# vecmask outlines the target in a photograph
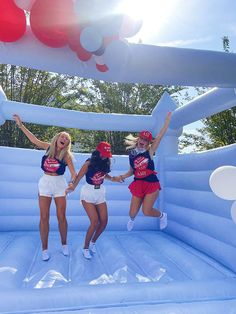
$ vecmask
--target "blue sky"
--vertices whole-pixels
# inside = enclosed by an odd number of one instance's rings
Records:
[[[188,48],[222,51],[222,36],[228,36],[231,43],[231,50],[236,52],[236,1],[232,0],[159,0],[138,0],[142,3],[147,5],[144,14],[143,26],[134,39],[141,38],[144,43],[159,45]]]
[[[228,36],[230,41],[230,51],[236,52],[236,0],[145,0],[139,0],[140,7],[135,9],[139,11],[141,17],[143,13],[143,26],[136,36],[130,40],[136,42],[141,39],[143,43],[183,48],[190,48],[208,50],[223,51],[223,47],[222,40],[223,36]],[[184,127],[184,131],[195,132],[195,129],[202,126],[201,122],[197,122]],[[145,9],[141,6],[145,5]]]

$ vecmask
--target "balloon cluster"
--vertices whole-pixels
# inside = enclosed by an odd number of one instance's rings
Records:
[[[214,193],[219,197],[226,200],[234,200],[234,201],[231,207],[231,216],[234,222],[236,223],[236,189],[236,167],[232,166],[221,166],[213,171],[210,177],[209,182],[211,188]]]
[[[12,0],[4,0],[6,1],[1,0],[0,3],[0,41],[7,42],[12,42],[16,41],[21,38],[24,34],[26,30],[26,17],[24,11],[16,5],[16,3]]]
[[[0,41],[7,42],[13,42],[21,38],[24,34],[26,30],[26,20],[25,11],[30,12],[30,26],[33,33],[39,41],[48,46],[54,48],[59,48],[68,45],[71,50],[74,51],[79,59],[84,62],[94,59],[97,69],[102,72],[106,72],[110,68],[120,67],[126,62],[129,55],[129,47],[126,38],[134,36],[138,32],[142,25],[142,20],[135,20],[124,14],[118,14],[111,13],[114,8],[119,0],[22,0],[0,0]],[[116,51],[116,60],[114,60],[114,51]]]

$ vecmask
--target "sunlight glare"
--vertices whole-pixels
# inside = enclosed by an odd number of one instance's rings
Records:
[[[119,10],[135,19],[143,19],[143,25],[139,33],[134,37],[140,37],[144,40],[151,37],[155,32],[155,34],[160,31],[160,29],[164,27],[166,22],[171,18],[171,16],[176,8],[178,0],[144,0],[122,0],[119,6]]]

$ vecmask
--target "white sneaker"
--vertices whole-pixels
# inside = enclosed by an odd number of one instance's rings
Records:
[[[89,249],[83,249],[83,254],[84,258],[89,259],[93,258],[92,257],[90,253]]]
[[[44,261],[48,261],[50,258],[50,254],[49,256],[48,250],[43,250],[42,253],[42,260]]]
[[[162,230],[166,228],[167,226],[167,213],[162,212],[162,214],[160,218],[160,230]]]
[[[91,241],[89,247],[90,251],[94,254],[96,253],[96,247],[95,243]]]
[[[130,231],[133,229],[135,222],[135,221],[130,218],[127,223],[127,230]]]
[[[67,244],[63,245],[62,246],[62,252],[64,256],[69,256],[69,248]]]

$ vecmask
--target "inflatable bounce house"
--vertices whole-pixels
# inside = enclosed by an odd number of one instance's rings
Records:
[[[96,6],[100,3],[111,3],[115,1],[75,0],[0,0],[0,62],[54,72],[107,81],[153,84],[213,87],[208,92],[179,108],[167,93],[162,96],[151,115],[100,114],[67,110],[9,101],[1,88],[0,93],[0,123],[11,120],[14,113],[18,113],[24,122],[92,130],[126,131],[135,132],[147,128],[155,136],[161,127],[167,112],[173,111],[170,126],[158,150],[155,162],[162,188],[157,206],[168,214],[168,227],[160,232],[158,218],[145,217],[139,212],[133,232],[126,231],[129,210],[130,194],[127,187],[129,179],[122,184],[106,182],[109,222],[106,230],[97,244],[97,253],[92,260],[83,259],[81,250],[88,220],[80,203],[78,194],[81,184],[68,198],[67,214],[69,226],[70,257],[66,257],[61,254],[55,207],[51,208],[49,247],[52,256],[48,262],[41,261],[41,247],[38,229],[39,213],[37,197],[37,183],[41,174],[40,161],[44,151],[6,147],[0,148],[0,313],[118,313],[139,313],[236,314],[236,179],[236,144],[200,153],[178,154],[178,139],[185,125],[232,107],[236,105],[236,55],[232,53],[162,47],[140,44],[128,44],[127,38],[133,36],[141,28],[141,23],[121,14],[103,16]],[[113,176],[129,169],[127,156],[116,156],[112,171]],[[75,154],[77,170],[89,155]],[[92,23],[90,18],[83,19],[87,11],[101,15]]]

